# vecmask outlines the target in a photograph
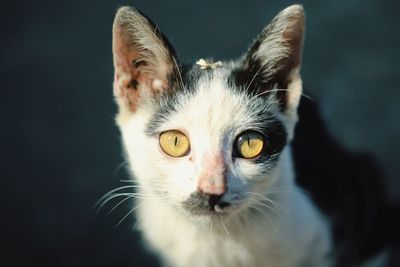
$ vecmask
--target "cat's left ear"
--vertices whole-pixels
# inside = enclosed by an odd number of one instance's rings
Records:
[[[296,116],[297,108],[302,92],[302,83],[300,75],[300,70],[303,39],[305,29],[304,16],[304,11],[302,5],[292,5],[282,11],[266,26],[250,48],[250,49],[243,59],[242,65],[237,72],[236,77],[237,82],[243,87],[260,95],[276,96],[283,114],[289,116]]]
[[[166,38],[152,22],[145,16],[137,10],[131,7],[122,7],[117,12],[113,26],[113,40],[114,78],[114,94],[120,109],[120,113],[128,114],[136,111],[140,105],[149,97],[155,97],[173,86],[175,74],[179,71],[175,52]]]

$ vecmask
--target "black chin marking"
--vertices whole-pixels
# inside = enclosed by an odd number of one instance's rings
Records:
[[[204,195],[204,197],[208,199],[208,205],[210,210],[214,210],[215,206],[217,206],[219,204],[222,197],[222,195]]]
[[[221,201],[222,197],[222,195],[211,195],[205,194],[201,192],[195,192],[190,195],[188,199],[183,202],[182,205],[185,209],[191,212],[196,214],[196,213],[200,214],[206,212],[214,211],[218,213],[222,213],[221,211],[226,207],[230,205],[230,203],[224,202]]]

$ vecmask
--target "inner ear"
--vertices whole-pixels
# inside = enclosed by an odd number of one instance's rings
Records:
[[[114,93],[117,99],[119,106],[123,109],[125,104],[131,112],[135,111],[141,100],[146,96],[153,97],[172,87],[173,73],[177,71],[178,65],[176,61],[175,51],[165,37],[151,21],[137,10],[130,7],[123,7],[118,10],[115,18],[113,28],[113,53],[115,74],[114,79]]]
[[[266,26],[250,48],[248,52],[244,57],[241,65],[236,74],[236,81],[240,86],[254,94],[266,96],[274,95],[281,105],[281,109],[284,110],[297,107],[298,101],[293,101],[293,97],[297,95],[301,95],[301,84],[300,71],[302,48],[304,32],[304,12],[302,6],[298,5],[293,5],[283,10]]]

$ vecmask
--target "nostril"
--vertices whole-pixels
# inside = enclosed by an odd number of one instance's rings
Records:
[[[214,209],[215,206],[219,204],[221,199],[223,195],[208,195],[208,201],[209,207],[210,209]]]
[[[222,202],[221,200],[223,196],[224,195],[209,195],[208,201],[209,209],[212,210],[216,210],[214,211],[220,210],[230,205],[228,202]]]

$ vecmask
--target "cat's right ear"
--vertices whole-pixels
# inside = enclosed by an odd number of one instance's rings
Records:
[[[114,67],[114,94],[121,113],[131,113],[136,111],[141,102],[147,97],[155,97],[171,87],[176,73],[179,71],[175,53],[169,42],[153,23],[145,16],[137,10],[131,7],[122,7],[117,12],[114,20],[113,29],[113,43],[112,43]]]

